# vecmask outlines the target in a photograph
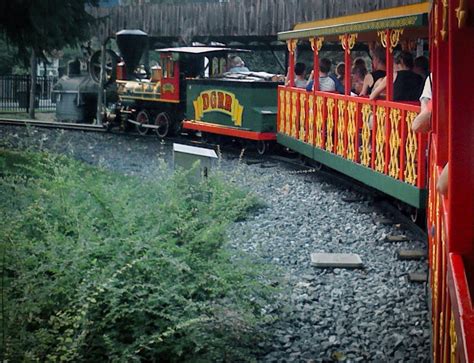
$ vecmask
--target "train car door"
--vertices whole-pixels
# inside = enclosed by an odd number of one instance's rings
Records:
[[[474,163],[474,105],[472,101],[474,86],[474,73],[472,67],[474,56],[474,0],[435,0],[433,4],[432,19],[432,45],[431,49],[433,77],[433,112],[430,175],[430,198],[428,218],[428,227],[430,242],[433,336],[433,362],[474,362]],[[443,168],[449,174],[447,192],[440,182]]]

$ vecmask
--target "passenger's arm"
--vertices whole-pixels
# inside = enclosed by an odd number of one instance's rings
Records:
[[[448,191],[449,171],[449,163],[447,163],[443,169],[439,177],[436,188],[438,192],[445,196],[447,196]]]
[[[374,100],[377,99],[386,88],[386,77],[384,77],[380,82],[372,91],[372,92],[369,97],[370,100]]]
[[[414,120],[412,124],[412,130],[415,132],[429,132],[431,129],[431,111],[430,102],[432,101],[426,98],[422,98],[421,101],[421,109],[420,113]]]
[[[373,76],[369,73],[364,77],[364,79],[361,93],[358,95],[363,96],[367,96],[368,94],[368,89],[374,82]]]

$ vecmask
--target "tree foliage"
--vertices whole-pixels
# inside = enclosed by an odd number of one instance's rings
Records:
[[[98,0],[9,0],[0,2],[0,31],[5,37],[8,43],[18,47],[20,54],[25,60],[29,49],[33,49],[37,54],[41,54],[63,48],[68,45],[73,45],[83,40],[88,39],[90,26],[95,20],[87,11],[87,6],[98,6]]]

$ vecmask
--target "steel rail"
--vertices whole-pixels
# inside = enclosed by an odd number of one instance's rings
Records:
[[[0,117],[0,125],[25,126],[30,126],[46,128],[55,128],[62,129],[83,131],[100,132],[105,132],[106,130],[103,126],[99,125],[86,124],[68,123],[45,121],[26,119],[16,119],[4,118]]]

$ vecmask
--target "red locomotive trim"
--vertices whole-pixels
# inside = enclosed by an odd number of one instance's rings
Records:
[[[234,136],[240,138],[258,141],[271,141],[276,140],[276,133],[272,132],[258,132],[245,130],[213,124],[205,122],[191,120],[187,120],[183,122],[183,129],[193,130],[228,136]]]

